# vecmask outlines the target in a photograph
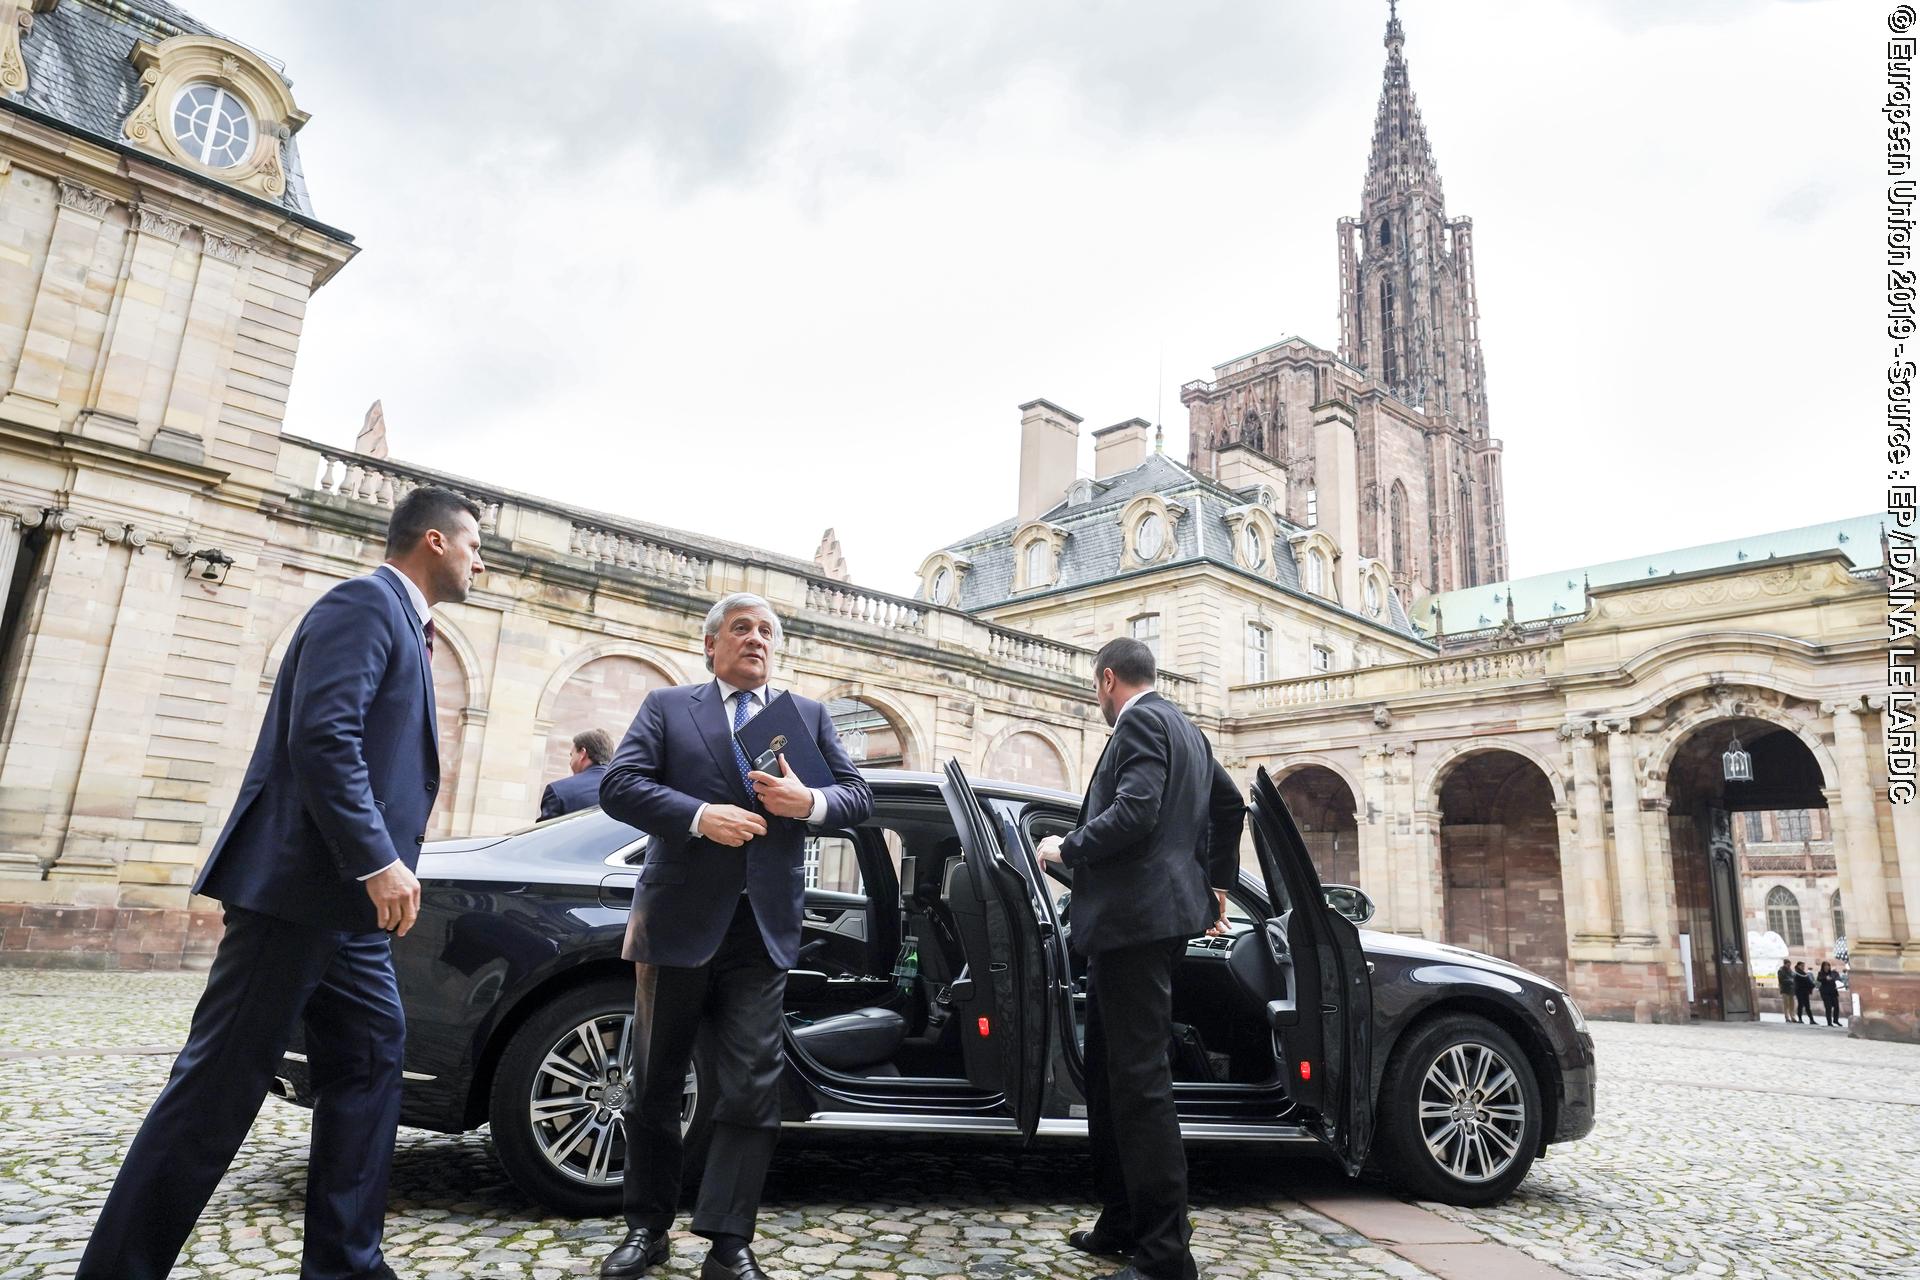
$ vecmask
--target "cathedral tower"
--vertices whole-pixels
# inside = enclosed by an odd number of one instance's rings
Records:
[[[1365,371],[1399,400],[1422,411],[1437,428],[1442,424],[1431,459],[1433,539],[1454,570],[1436,575],[1460,587],[1502,579],[1508,574],[1498,442],[1490,438],[1484,366],[1478,330],[1471,218],[1448,218],[1437,165],[1410,84],[1396,0],[1390,0],[1386,64],[1359,216],[1339,219],[1341,358]]]

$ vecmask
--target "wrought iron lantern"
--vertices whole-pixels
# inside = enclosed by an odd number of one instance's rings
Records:
[[[1723,776],[1727,782],[1749,782],[1753,780],[1751,756],[1743,747],[1736,733],[1731,739],[1728,748],[1723,756]]]

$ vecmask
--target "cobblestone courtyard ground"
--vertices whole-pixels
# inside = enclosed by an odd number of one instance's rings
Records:
[[[1759,1278],[1920,1276],[1920,1047],[1850,1041],[1839,1032],[1788,1025],[1659,1027],[1600,1024],[1600,1122],[1593,1136],[1540,1162],[1512,1200],[1493,1209],[1408,1208],[1385,1186],[1351,1189],[1311,1165],[1284,1165],[1246,1154],[1194,1154],[1195,1248],[1208,1277],[1632,1277],[1694,1274]],[[197,976],[0,972],[0,1280],[68,1277],[126,1144],[163,1079],[198,991]],[[1105,1270],[1067,1252],[1063,1232],[1090,1219],[1088,1164],[1077,1150],[804,1149],[789,1143],[774,1170],[759,1253],[775,1277],[1093,1276]],[[545,1218],[511,1188],[481,1135],[445,1137],[402,1129],[388,1222],[388,1257],[401,1277],[589,1277],[617,1235],[612,1224]],[[270,1099],[175,1276],[234,1278],[297,1274],[307,1113]],[[679,1235],[667,1275],[696,1275],[705,1242]]]

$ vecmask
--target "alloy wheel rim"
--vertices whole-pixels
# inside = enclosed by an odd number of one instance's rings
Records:
[[[594,1187],[620,1186],[624,1171],[626,1148],[623,1108],[631,1083],[632,1013],[614,1013],[586,1019],[557,1038],[536,1069],[529,1093],[528,1114],[532,1134],[545,1160],[558,1173],[576,1183]],[[682,1134],[689,1130],[698,1099],[698,1080],[690,1065],[686,1075],[681,1108]]]
[[[1467,1183],[1488,1183],[1504,1174],[1521,1154],[1526,1118],[1525,1098],[1517,1072],[1501,1054],[1489,1046],[1472,1041],[1449,1046],[1436,1057],[1423,1078],[1418,1100],[1421,1134],[1431,1158],[1452,1177]]]

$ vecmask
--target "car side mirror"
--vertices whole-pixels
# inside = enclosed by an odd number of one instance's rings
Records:
[[[790,998],[807,999],[817,998],[826,992],[828,985],[828,977],[824,972],[804,969],[788,970],[786,985],[786,996]]]
[[[1366,924],[1374,915],[1376,910],[1374,902],[1365,892],[1355,886],[1340,884],[1323,885],[1323,895],[1328,907],[1358,925]]]

